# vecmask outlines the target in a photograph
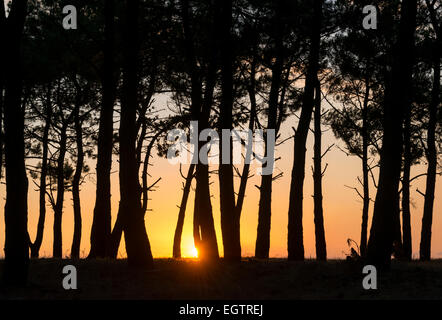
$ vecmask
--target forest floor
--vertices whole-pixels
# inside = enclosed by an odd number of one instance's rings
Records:
[[[266,261],[247,259],[238,264],[229,264],[221,262],[217,265],[209,266],[195,260],[156,259],[154,270],[133,270],[128,267],[125,260],[69,260],[42,259],[31,261],[28,287],[18,289],[0,288],[0,299],[160,299],[230,299],[360,299],[442,299],[442,259],[426,263],[416,262],[393,262],[390,272],[378,273],[378,290],[363,290],[362,281],[366,275],[362,273],[362,265],[340,260],[334,260],[324,263],[309,260],[304,262],[289,262],[279,259],[273,259]],[[70,264],[77,267],[78,290],[64,290],[62,286],[63,279],[66,275],[62,273],[63,267]],[[0,260],[0,273],[3,265]]]

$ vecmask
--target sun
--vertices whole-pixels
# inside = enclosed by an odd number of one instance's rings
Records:
[[[198,258],[198,250],[193,246],[191,250],[191,256],[194,258]]]
[[[195,258],[195,259],[199,257],[199,253],[198,250],[195,245],[193,237],[187,237],[184,241],[183,247],[184,247],[183,257],[188,258]]]

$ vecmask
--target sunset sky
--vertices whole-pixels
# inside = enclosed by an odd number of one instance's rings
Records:
[[[349,237],[359,243],[361,223],[362,201],[355,191],[345,186],[361,188],[356,178],[361,175],[361,162],[359,158],[345,154],[335,146],[323,160],[323,167],[328,162],[328,168],[323,179],[324,213],[328,258],[344,258],[348,248],[346,241]],[[154,257],[171,257],[173,239],[182,192],[181,188],[183,181],[179,173],[179,165],[171,165],[167,160],[156,156],[150,161],[153,165],[149,170],[151,183],[161,177],[157,191],[150,193],[149,210],[146,215],[146,226]],[[270,257],[287,257],[287,231],[289,190],[293,158],[293,138],[277,148],[275,157],[282,157],[276,164],[275,175],[283,171],[283,176],[273,183]],[[245,201],[241,218],[241,237],[242,253],[245,257],[254,255],[258,214],[259,191],[254,185],[260,185],[260,176],[255,173],[255,166],[250,172],[255,174],[248,183]],[[310,131],[307,146],[307,158],[304,194],[304,215],[303,219],[305,258],[315,258],[315,248],[313,210],[312,158],[313,154],[313,137]],[[90,243],[90,234],[95,198],[95,162],[90,162],[91,174],[81,188],[81,204],[83,224],[80,254],[83,258],[89,253]],[[423,198],[415,189],[425,192],[425,176],[413,181],[411,194],[413,258],[418,258],[423,206]],[[436,189],[433,221],[432,258],[442,257],[442,178],[438,176]],[[63,256],[69,256],[72,241],[73,225],[72,195],[66,192],[64,205],[63,224]],[[182,256],[193,256],[192,220],[193,216],[193,192],[191,192],[187,207],[182,242]],[[38,194],[35,184],[29,181],[29,213],[28,226],[30,237],[34,241],[37,227],[38,213]],[[219,248],[222,255],[222,242],[220,225],[218,176],[212,174],[211,181],[212,204]],[[53,212],[48,200],[44,238],[40,253],[41,257],[52,257],[53,221]],[[119,194],[117,157],[114,156],[112,175],[112,217],[114,223],[118,208]],[[0,204],[2,215],[0,222],[0,248],[4,247],[4,217],[3,212],[5,197],[4,177],[2,177]],[[297,127],[297,118],[293,116],[284,121],[280,141],[293,135],[292,127]],[[335,139],[331,130],[324,127],[323,150],[333,143],[344,149],[344,143]],[[421,164],[412,168],[412,177],[426,171],[425,161]],[[119,257],[125,257],[124,238],[119,253]],[[371,184],[371,199],[375,198],[376,190]],[[157,99],[157,104],[165,104],[165,99]],[[373,206],[371,201],[369,223]],[[240,181],[236,178],[236,191]],[[5,256],[2,248],[0,256]]]
[[[344,186],[358,187],[357,175],[361,175],[360,160],[356,157],[348,156],[335,147],[324,157],[323,164],[329,163],[323,183],[325,226],[328,258],[345,258],[345,253],[349,251],[345,240],[351,238],[359,243],[360,233],[362,202],[355,191]],[[171,257],[173,238],[182,192],[181,188],[183,180],[179,173],[179,165],[171,165],[167,160],[156,156],[151,160],[153,165],[150,169],[151,183],[161,176],[157,191],[150,193],[149,211],[146,215],[146,225],[154,257]],[[282,157],[276,164],[274,173],[283,172],[283,177],[273,183],[273,190],[271,238],[270,257],[287,257],[287,220],[290,179],[293,157],[293,138],[276,148],[276,157]],[[255,174],[249,181],[241,221],[241,240],[243,256],[253,256],[256,237],[259,192],[255,185],[260,185],[260,176],[255,173],[256,167],[252,167],[251,173]],[[307,160],[304,199],[304,236],[305,258],[315,258],[315,247],[313,213],[313,190],[311,169],[313,150],[312,135],[310,133],[307,148]],[[81,194],[83,229],[80,254],[84,257],[88,254],[90,246],[89,240],[95,197],[95,163],[90,163],[92,173],[81,187]],[[416,192],[417,187],[421,191],[425,191],[425,176],[412,183],[412,225],[413,257],[418,258],[422,212],[423,197]],[[432,257],[442,257],[442,201],[440,195],[442,188],[442,181],[438,179],[434,212],[432,246]],[[63,256],[69,256],[72,241],[73,225],[72,195],[68,192],[65,197],[63,220]],[[182,256],[193,256],[192,220],[193,206],[193,191],[188,202],[182,241]],[[38,217],[38,193],[34,184],[30,181],[29,204],[29,219],[28,224],[30,236],[34,241]],[[220,225],[218,176],[212,174],[211,183],[212,203],[220,253],[222,254],[222,242]],[[53,212],[48,203],[43,244],[40,252],[42,257],[50,257],[52,253],[52,238]],[[114,155],[112,175],[112,213],[114,222],[117,212],[119,199],[118,178],[118,164]],[[293,134],[292,128],[297,126],[297,117],[291,117],[283,124],[281,141]],[[324,127],[323,149],[334,143],[343,148],[343,143],[336,140],[331,131]],[[0,222],[0,247],[4,245],[4,218]],[[415,166],[412,171],[412,176],[426,171],[425,166]],[[3,211],[5,192],[5,187],[2,183],[1,190],[2,195],[1,206]],[[124,241],[119,251],[120,258],[125,256]],[[371,197],[375,198],[375,190],[371,185]],[[240,185],[236,179],[236,188]]]

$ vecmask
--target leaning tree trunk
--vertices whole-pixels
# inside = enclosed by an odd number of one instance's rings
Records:
[[[291,181],[290,189],[288,219],[288,260],[304,260],[303,228],[302,224],[303,210],[303,198],[305,170],[306,142],[309,130],[314,103],[314,93],[319,65],[319,60],[320,40],[322,20],[322,8],[323,0],[314,0],[314,16],[311,27],[312,28],[310,49],[302,107],[299,123],[295,134],[294,153],[294,157]]]
[[[434,76],[432,94],[432,99],[430,105],[430,117],[428,125],[427,140],[427,159],[428,163],[427,174],[426,188],[424,204],[424,209],[422,221],[421,239],[420,246],[420,260],[427,261],[431,259],[431,232],[433,215],[434,199],[436,180],[437,159],[436,136],[436,131],[438,115],[438,109],[440,102],[440,74],[440,48],[435,48],[434,67]]]
[[[75,109],[74,122],[75,130],[76,134],[77,156],[77,160],[75,173],[73,178],[72,187],[73,202],[74,216],[74,227],[73,240],[71,248],[71,259],[78,259],[80,254],[81,233],[82,229],[81,207],[80,198],[80,183],[83,167],[84,162],[83,143],[83,138],[82,125],[80,119],[79,110],[80,106],[78,104]]]
[[[235,211],[235,221],[239,229],[241,215],[245,197],[246,189],[249,177],[250,168],[250,164],[252,157],[252,137],[250,136],[247,142],[247,149],[245,159],[245,164],[244,164],[240,179],[240,183],[236,202]],[[249,97],[251,106],[249,120],[249,134],[253,135],[253,131],[255,123],[256,111],[257,107],[256,98],[256,57],[254,57],[251,63],[250,82],[248,89]]]
[[[196,176],[195,174],[196,182],[195,196],[194,215],[194,229],[193,227],[194,234],[195,246],[198,250],[199,256],[202,260],[211,261],[216,261],[219,257],[218,248],[214,226],[211,201],[209,181],[209,170],[208,165],[200,163],[196,165]]]
[[[240,221],[240,218],[244,202],[245,195],[250,169],[250,164],[252,157],[252,148],[251,144],[252,140],[252,137],[249,137],[250,140],[248,142],[245,160],[240,180],[240,184],[236,204],[236,212],[237,210],[236,219]],[[257,109],[256,96],[256,58],[253,58],[251,65],[250,84],[248,90],[251,108],[250,113],[249,124],[248,128],[250,134],[253,134]]]
[[[59,147],[59,155],[57,161],[57,191],[56,202],[54,208],[53,236],[53,258],[62,258],[62,221],[63,207],[65,186],[64,171],[64,164],[66,152],[68,120],[62,125],[61,129]]]
[[[105,0],[105,26],[104,63],[102,73],[102,82],[103,100],[101,105],[99,131],[97,161],[96,169],[97,175],[96,198],[91,235],[91,250],[88,257],[102,257],[109,256],[111,231],[111,183],[110,179],[112,162],[113,132],[113,112],[116,90],[116,85],[114,61],[114,0]]]
[[[195,179],[196,181],[194,208],[194,215],[193,230],[195,246],[197,248],[200,259],[210,262],[215,261],[219,258],[218,246],[216,237],[211,200],[209,178],[209,165],[202,163],[199,158],[196,167]],[[200,118],[198,122],[198,137],[203,128],[208,128],[208,114],[210,111],[211,98],[207,97],[213,93],[215,77],[213,73],[209,78],[208,84],[206,84],[206,95],[203,110],[205,110]],[[203,143],[199,140],[197,149],[198,155],[203,148]]]
[[[116,259],[118,255],[118,251],[120,244],[123,232],[123,227],[122,218],[120,214],[120,204],[119,207],[117,214],[116,219],[114,226],[110,235],[108,247],[107,252],[107,257],[111,258]]]
[[[48,89],[48,94],[45,109],[46,107],[45,114],[46,118],[42,139],[42,159],[40,176],[39,197],[39,216],[37,228],[37,234],[34,243],[30,244],[31,258],[38,258],[43,238],[45,220],[46,212],[46,182],[48,167],[48,154],[49,136],[49,132],[52,120],[52,109],[50,93],[51,89],[49,84]]]
[[[24,125],[24,111],[21,106],[22,81],[21,76],[21,41],[26,13],[27,0],[12,0],[11,9],[5,27],[2,31],[5,54],[5,59],[1,61],[5,69],[5,103],[4,108],[5,142],[6,186],[5,221],[5,242],[4,246],[5,258],[3,277],[4,283],[12,285],[23,285],[27,283],[29,259],[27,224],[27,199],[28,183],[25,166]]]
[[[174,236],[173,249],[173,258],[181,258],[181,241],[186,209],[192,181],[194,176],[194,172],[195,164],[190,164],[185,180],[181,202],[179,208],[178,220],[177,223]]]
[[[123,87],[120,128],[120,170],[119,174],[120,180],[120,205],[128,262],[130,266],[139,267],[151,267],[153,263],[153,259],[149,241],[145,226],[144,213],[141,206],[141,188],[139,183],[138,170],[138,166],[136,154],[136,125],[137,97],[138,79],[137,75],[138,63],[138,22],[139,0],[126,0],[126,7],[125,28],[124,32],[125,46],[124,50]]]
[[[260,191],[260,195],[258,217],[257,237],[256,241],[255,250],[255,257],[261,259],[269,259],[270,243],[271,217],[271,203],[272,181],[272,175],[262,175],[261,180]]]
[[[110,235],[108,243],[106,247],[107,257],[115,259],[117,258],[119,248],[123,232],[123,228],[122,217],[120,213],[120,207],[119,205],[116,221]],[[148,160],[150,156],[154,141],[159,137],[160,133],[159,131],[153,139],[149,145],[146,153],[144,162],[142,175],[143,187],[142,193],[143,197],[142,203],[142,207],[143,217],[147,209],[148,194],[147,179],[147,172]],[[138,155],[137,158],[141,158]],[[137,170],[139,169],[137,166]]]
[[[321,145],[322,141],[321,116],[321,90],[319,80],[317,80],[316,95],[315,103],[314,122],[314,167],[313,171],[314,189],[314,218],[315,228],[316,250],[316,254],[317,260],[323,261],[327,261],[327,256],[325,234],[324,226],[323,209],[322,179],[323,175],[322,168],[322,150]]]
[[[417,0],[404,0],[402,3],[398,42],[394,49],[394,60],[392,68],[391,89],[386,93],[384,109],[384,130],[380,162],[380,167],[378,187],[374,208],[372,225],[367,250],[367,258],[368,262],[380,268],[388,269],[390,266],[393,242],[395,237],[395,226],[400,213],[399,206],[399,185],[402,157],[402,126],[405,108],[412,102],[410,94],[412,83],[412,75],[413,59],[411,54],[414,49],[414,36],[416,25]]]

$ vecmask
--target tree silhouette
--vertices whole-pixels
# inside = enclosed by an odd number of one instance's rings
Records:
[[[240,262],[242,257],[241,222],[246,196],[250,190],[251,159],[259,160],[263,169],[280,160],[293,161],[288,198],[287,252],[289,261],[305,260],[303,227],[306,155],[312,152],[313,195],[316,259],[326,261],[328,252],[324,214],[328,212],[323,178],[326,168],[322,162],[331,147],[324,148],[323,125],[330,126],[335,137],[343,143],[342,152],[358,158],[360,170],[355,190],[362,201],[359,253],[353,252],[353,258],[383,268],[389,268],[391,259],[412,261],[413,201],[416,192],[424,197],[419,257],[423,262],[431,259],[432,234],[441,141],[441,80],[442,8],[437,0],[368,1],[202,0],[161,1],[128,0],[76,1],[79,29],[66,31],[60,21],[64,1],[44,0],[12,0],[6,8],[0,5],[0,35],[2,39],[0,85],[0,180],[4,166],[6,180],[4,282],[11,285],[26,285],[30,255],[37,259],[45,245],[45,233],[53,231],[52,254],[58,264],[64,257],[66,213],[73,211],[70,259],[79,259],[85,227],[84,216],[90,214],[92,219],[88,264],[99,258],[117,258],[123,234],[129,266],[152,269],[154,261],[146,225],[154,192],[163,182],[162,172],[155,167],[156,159],[166,156],[173,142],[166,139],[171,128],[183,129],[187,142],[198,135],[191,162],[179,167],[180,181],[172,179],[166,183],[182,182],[182,191],[173,242],[173,258],[182,258],[181,246],[187,205],[194,190],[192,227],[195,247],[203,264],[220,261],[216,226],[220,225],[225,262]],[[259,198],[255,203],[257,230],[254,256],[259,259],[270,259],[272,208],[283,196],[275,194],[275,181],[283,176],[283,172],[263,172],[257,184]],[[246,161],[240,167],[233,163],[237,139],[234,135],[223,141],[223,132],[234,130],[263,130],[264,155],[251,149],[251,139],[240,138],[241,155]],[[81,192],[92,165],[96,166],[95,200],[93,212],[84,211],[89,200]],[[379,28],[366,30],[361,23],[366,4],[376,5]],[[119,213],[112,217],[111,194],[112,170],[118,162]],[[28,225],[28,187],[38,198],[38,205],[29,208],[39,217],[36,225]],[[219,165],[208,164],[200,157],[220,142]],[[293,155],[274,156],[278,146],[293,138]],[[220,141],[199,141],[200,135],[206,129],[216,130]],[[54,211],[53,230],[44,230],[49,211]],[[413,188],[413,183],[425,176],[425,193]],[[371,229],[368,233],[372,196],[376,192]],[[220,221],[214,221],[218,206],[212,205],[219,200]],[[282,139],[291,125],[295,133]]]
[[[187,174],[184,178],[185,182],[183,185],[183,193],[180,205],[179,206],[179,210],[178,219],[174,235],[173,250],[173,258],[181,258],[181,241],[185,215],[187,203],[189,195],[192,182],[194,176],[195,164],[190,164]]]
[[[113,112],[116,95],[116,91],[117,81],[115,69],[115,60],[114,56],[115,52],[115,4],[114,0],[105,0],[104,5],[104,17],[105,21],[103,53],[103,64],[101,73],[102,91],[102,104],[100,112],[100,119],[96,170],[97,174],[96,200],[95,202],[94,215],[91,233],[91,249],[89,255],[91,258],[109,256],[110,252],[111,222],[111,207],[110,176],[112,161],[113,135]]]
[[[322,20],[323,0],[315,0],[313,8],[313,12],[310,23],[311,30],[309,54],[303,98],[301,115],[295,135],[294,158],[290,189],[289,206],[288,215],[289,219],[288,226],[288,260],[304,260],[303,228],[302,224],[303,208],[303,188],[305,173],[305,159],[306,147],[305,147],[314,105],[314,93],[316,85],[319,62],[320,41]]]
[[[410,54],[414,47],[414,35],[416,24],[417,1],[413,0],[403,0],[401,10],[401,17],[398,41],[394,50],[396,59],[393,63],[391,80],[385,96],[383,127],[384,131],[381,154],[379,180],[373,215],[373,220],[367,250],[368,261],[379,267],[388,268],[390,264],[393,243],[395,236],[395,221],[399,219],[399,199],[398,188],[401,168],[402,148],[402,123],[404,116],[403,110],[412,102],[409,93],[411,85],[413,59]]]
[[[136,125],[137,97],[137,89],[138,77],[137,73],[138,63],[138,19],[139,1],[132,1],[126,1],[124,25],[124,30],[125,46],[123,54],[123,88],[121,110],[121,117],[119,133],[120,137],[120,213],[122,217],[122,222],[129,265],[137,267],[149,267],[153,265],[153,260],[148,237],[145,228],[144,213],[141,206],[141,188],[139,184],[136,153]]]
[[[189,1],[183,0],[181,3],[181,16],[183,25],[185,53],[185,58],[191,83],[191,115],[192,119],[198,121],[198,137],[202,130],[209,126],[210,109],[213,102],[213,95],[216,79],[216,45],[215,40],[213,36],[209,42],[208,49],[209,53],[206,70],[205,79],[205,90],[202,89],[203,85],[201,81],[203,74],[201,68],[197,65],[196,50],[194,43],[194,34],[192,26],[192,17],[190,13]],[[209,182],[209,170],[208,165],[202,163],[197,155],[203,147],[202,142],[198,142],[198,146],[195,151],[195,155],[198,159],[196,166],[196,171],[195,175],[196,183],[194,211],[193,232],[195,245],[201,258],[207,260],[213,260],[219,257],[211,205]],[[214,32],[218,19],[209,24],[211,32]],[[209,11],[215,17],[214,9],[209,7]]]
[[[83,127],[92,110],[97,109],[94,103],[95,91],[96,91],[90,82],[75,78],[74,81],[74,85],[76,89],[76,95],[73,113],[73,123],[76,147],[75,154],[76,161],[75,168],[71,183],[72,187],[74,218],[74,228],[73,239],[71,249],[71,259],[78,259],[80,256],[80,248],[82,229],[81,205],[80,196],[80,186],[83,181],[83,173],[87,173],[89,171],[89,167],[85,163],[85,154],[90,155],[92,151],[85,138],[86,136],[90,135],[90,130]],[[88,103],[88,109],[81,113],[82,106],[87,105]]]
[[[22,86],[21,73],[21,40],[25,21],[27,0],[14,0],[11,4],[9,14],[6,20],[2,16],[2,34],[6,49],[2,61],[7,61],[4,65],[5,74],[4,78],[5,84],[4,111],[5,137],[6,193],[5,216],[5,262],[3,278],[6,284],[25,284],[27,280],[29,260],[27,225],[27,203],[28,181],[26,176],[24,142],[24,111],[21,104],[21,90]]]
[[[279,1],[274,4],[274,34],[272,34],[274,43],[273,47],[275,60],[271,67],[271,86],[269,95],[268,106],[267,130],[275,130],[277,126],[277,114],[279,98],[279,92],[282,80],[283,65],[284,61],[283,50],[283,1]],[[263,174],[261,180],[258,219],[258,226],[255,253],[255,257],[260,258],[269,258],[270,240],[271,210],[271,199],[273,174]],[[265,157],[269,156],[267,153],[267,147],[270,142],[268,135],[265,135]]]
[[[431,23],[435,36],[433,44],[432,53],[433,85],[431,95],[431,100],[429,106],[429,117],[427,135],[426,157],[428,162],[426,188],[425,194],[424,209],[422,220],[422,226],[420,248],[420,260],[426,261],[430,259],[431,255],[431,233],[435,187],[436,182],[437,160],[436,131],[440,100],[440,92],[441,88],[440,77],[441,43],[442,45],[442,25],[440,17],[438,18],[436,6],[436,1],[431,2],[427,0],[425,2],[428,9]]]
[[[327,76],[328,94],[331,94],[336,102],[327,101],[331,108],[329,113],[325,115],[326,123],[330,125],[336,137],[344,141],[347,154],[354,155],[361,159],[362,179],[358,178],[363,190],[358,192],[363,201],[360,245],[360,255],[365,256],[367,243],[368,225],[368,218],[370,203],[370,175],[374,179],[373,169],[379,166],[375,158],[380,147],[379,142],[382,136],[381,111],[381,99],[385,88],[383,75],[385,66],[381,63],[386,55],[385,49],[379,54],[379,47],[383,48],[381,36],[364,30],[354,29],[354,25],[359,22],[360,15],[356,14],[356,11],[362,12],[362,8],[347,7],[338,11],[339,19],[344,21],[345,31],[333,39],[329,45],[331,51],[329,57],[333,71]],[[341,104],[342,108],[336,108],[334,104]]]
[[[224,144],[220,142],[220,159],[219,172],[220,194],[221,224],[223,237],[224,253],[224,258],[227,260],[237,261],[241,259],[240,228],[240,223],[239,216],[235,210],[234,171],[232,161],[232,140],[230,136],[229,141],[229,148],[226,153],[224,149]],[[223,1],[216,3],[219,8],[220,48],[221,80],[222,94],[219,119],[219,130],[221,135],[223,129],[231,130],[233,126],[233,102],[234,98],[233,87],[233,64],[231,35],[232,21],[232,0]],[[229,153],[229,159],[223,159],[223,154]]]
[[[47,182],[49,159],[49,137],[52,121],[52,102],[52,97],[53,93],[52,88],[52,84],[46,84],[41,86],[41,88],[36,87],[34,88],[36,93],[32,98],[33,102],[31,106],[31,112],[36,114],[38,118],[42,118],[43,124],[43,131],[40,137],[34,127],[29,131],[32,131],[32,135],[31,139],[37,140],[39,146],[36,150],[41,151],[41,161],[34,170],[30,170],[31,176],[34,175],[38,178],[38,173],[35,172],[35,169],[39,169],[39,182],[38,186],[39,194],[39,215],[37,227],[37,231],[35,241],[30,243],[31,258],[38,258],[43,239],[46,213],[46,204]],[[41,100],[42,108],[38,108],[38,104],[34,101]]]
[[[322,183],[322,178],[325,172],[326,168],[322,169],[322,159],[328,151],[325,151],[324,155],[322,152],[322,140],[321,121],[322,117],[321,102],[322,99],[321,94],[321,86],[318,78],[315,90],[314,128],[314,165],[312,171],[313,171],[314,187],[314,216],[315,228],[316,252],[317,260],[325,261],[327,259],[327,255],[324,223]]]
[[[3,158],[4,160],[3,153],[3,119],[4,97],[4,93],[5,77],[4,72],[0,73],[0,179],[2,178],[3,168]],[[3,34],[6,30],[5,25],[6,27],[6,19],[5,8],[3,5],[0,9],[0,36],[3,37]],[[3,61],[5,57],[3,51],[1,51],[0,56],[1,61]]]

